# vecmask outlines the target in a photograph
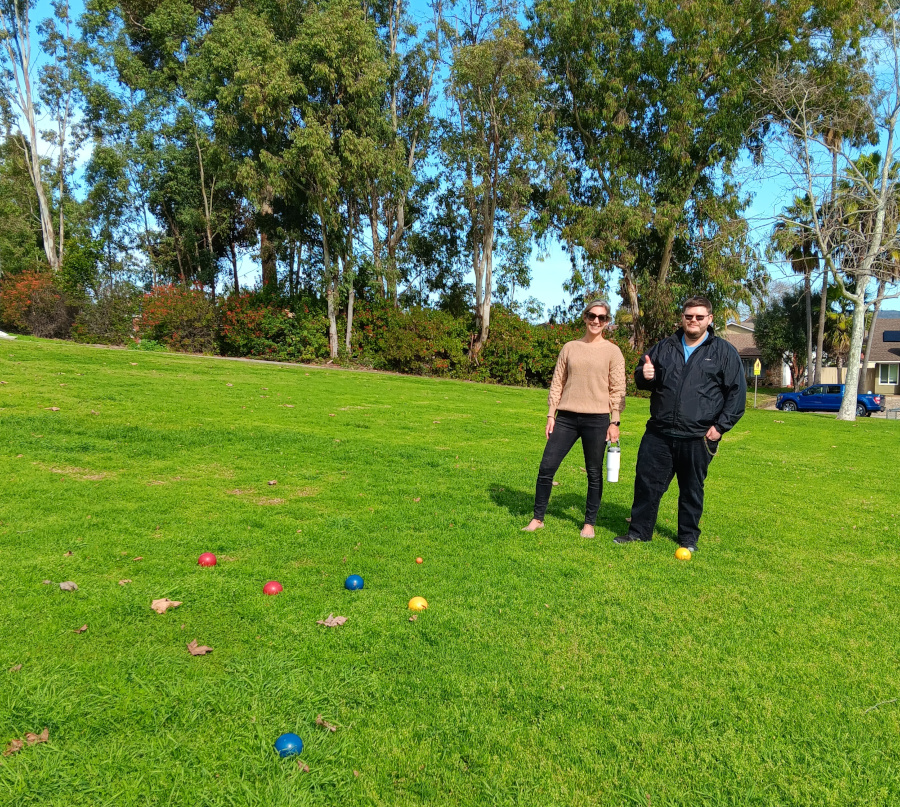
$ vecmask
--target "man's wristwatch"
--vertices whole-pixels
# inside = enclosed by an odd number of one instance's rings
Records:
[[[610,425],[618,427],[620,426],[620,421],[612,421],[610,424]]]

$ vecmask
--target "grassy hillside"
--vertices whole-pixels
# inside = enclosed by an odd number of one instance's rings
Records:
[[[673,559],[676,495],[665,496],[656,541],[619,548],[610,539],[624,530],[647,400],[630,400],[623,419],[622,482],[605,488],[596,540],[579,538],[586,486],[579,446],[561,467],[544,531],[525,535],[544,435],[544,391],[113,350],[23,339],[0,346],[0,666],[0,745],[49,728],[49,741],[1,758],[0,804],[31,805],[642,805],[887,805],[900,803],[900,700],[900,680],[897,458],[900,422],[865,419],[847,425],[830,416],[751,411],[727,437],[710,471],[700,551],[689,563]],[[306,773],[271,750],[275,737],[290,730],[303,737]],[[424,595],[431,607],[411,623],[406,601]],[[184,605],[158,616],[149,603],[165,596]],[[342,580],[353,572],[365,577],[363,591],[346,592]],[[215,569],[197,567],[197,556],[209,550],[220,557]],[[261,586],[273,578],[285,586],[281,596],[265,597]],[[214,652],[193,658],[185,647],[194,638]],[[318,626],[329,613],[349,617],[341,628]],[[77,582],[77,592],[60,591],[61,581]],[[338,731],[315,726],[318,714]]]

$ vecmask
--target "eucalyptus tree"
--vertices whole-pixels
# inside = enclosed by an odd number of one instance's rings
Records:
[[[407,236],[416,207],[414,197],[430,184],[428,169],[434,167],[429,158],[435,139],[436,116],[433,109],[442,50],[446,39],[443,0],[431,0],[429,7],[432,19],[429,25],[421,25],[414,21],[408,0],[382,0],[363,4],[367,17],[372,20],[381,43],[388,69],[384,86],[386,114],[384,121],[386,127],[379,172],[369,177],[369,192],[367,202],[372,257],[379,293],[399,305],[398,286],[404,262],[400,252]]]
[[[548,197],[548,208],[565,241],[585,250],[607,270],[620,269],[637,345],[666,331],[678,310],[672,289],[689,285],[677,256],[679,241],[694,250],[696,273],[707,277],[718,296],[731,306],[748,301],[747,286],[753,264],[739,258],[747,255],[746,225],[741,223],[747,202],[733,178],[735,163],[744,152],[758,155],[767,127],[760,117],[755,84],[768,66],[810,58],[813,39],[838,27],[856,24],[841,3],[806,0],[699,0],[689,3],[672,3],[667,0],[537,0],[531,15],[531,35],[549,78],[567,170],[564,186]],[[722,263],[717,258],[724,251],[737,259]]]
[[[3,106],[23,123],[26,130],[16,142],[21,143],[31,183],[37,198],[37,213],[41,227],[43,247],[49,267],[56,273],[61,267],[64,253],[66,222],[64,212],[71,167],[68,157],[73,149],[73,122],[78,101],[78,88],[76,43],[68,0],[51,0],[52,15],[35,26],[31,14],[37,7],[37,0],[0,0],[0,95],[4,97]],[[49,178],[54,179],[56,199],[49,190]],[[52,177],[44,176],[48,158]],[[56,204],[57,222],[52,221],[54,200]],[[53,128],[41,129],[48,117]],[[42,146],[49,151],[49,158],[41,152]],[[35,49],[35,32],[39,38]]]
[[[460,209],[465,221],[466,249],[475,278],[475,310],[477,334],[470,352],[476,357],[488,339],[493,288],[494,255],[500,235],[505,227],[508,238],[519,239],[528,231],[523,225],[532,193],[532,181],[536,181],[548,156],[552,141],[541,113],[543,82],[539,65],[529,53],[525,34],[517,22],[514,6],[501,6],[496,11],[480,0],[471,0],[452,38],[452,58],[447,93],[450,104],[443,139],[445,179],[460,197]]]

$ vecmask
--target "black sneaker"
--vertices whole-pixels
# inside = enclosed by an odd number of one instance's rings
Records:
[[[622,536],[618,536],[613,539],[615,544],[627,544],[633,542],[648,542],[652,539],[648,538],[643,538],[629,534]]]

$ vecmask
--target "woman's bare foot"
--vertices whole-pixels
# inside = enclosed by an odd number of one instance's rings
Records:
[[[582,529],[580,533],[581,537],[586,538],[591,538],[595,537],[595,533],[594,526],[592,525],[585,524]]]
[[[544,527],[544,523],[536,519],[532,519],[530,523],[526,527],[522,528],[522,531],[533,532]]]

